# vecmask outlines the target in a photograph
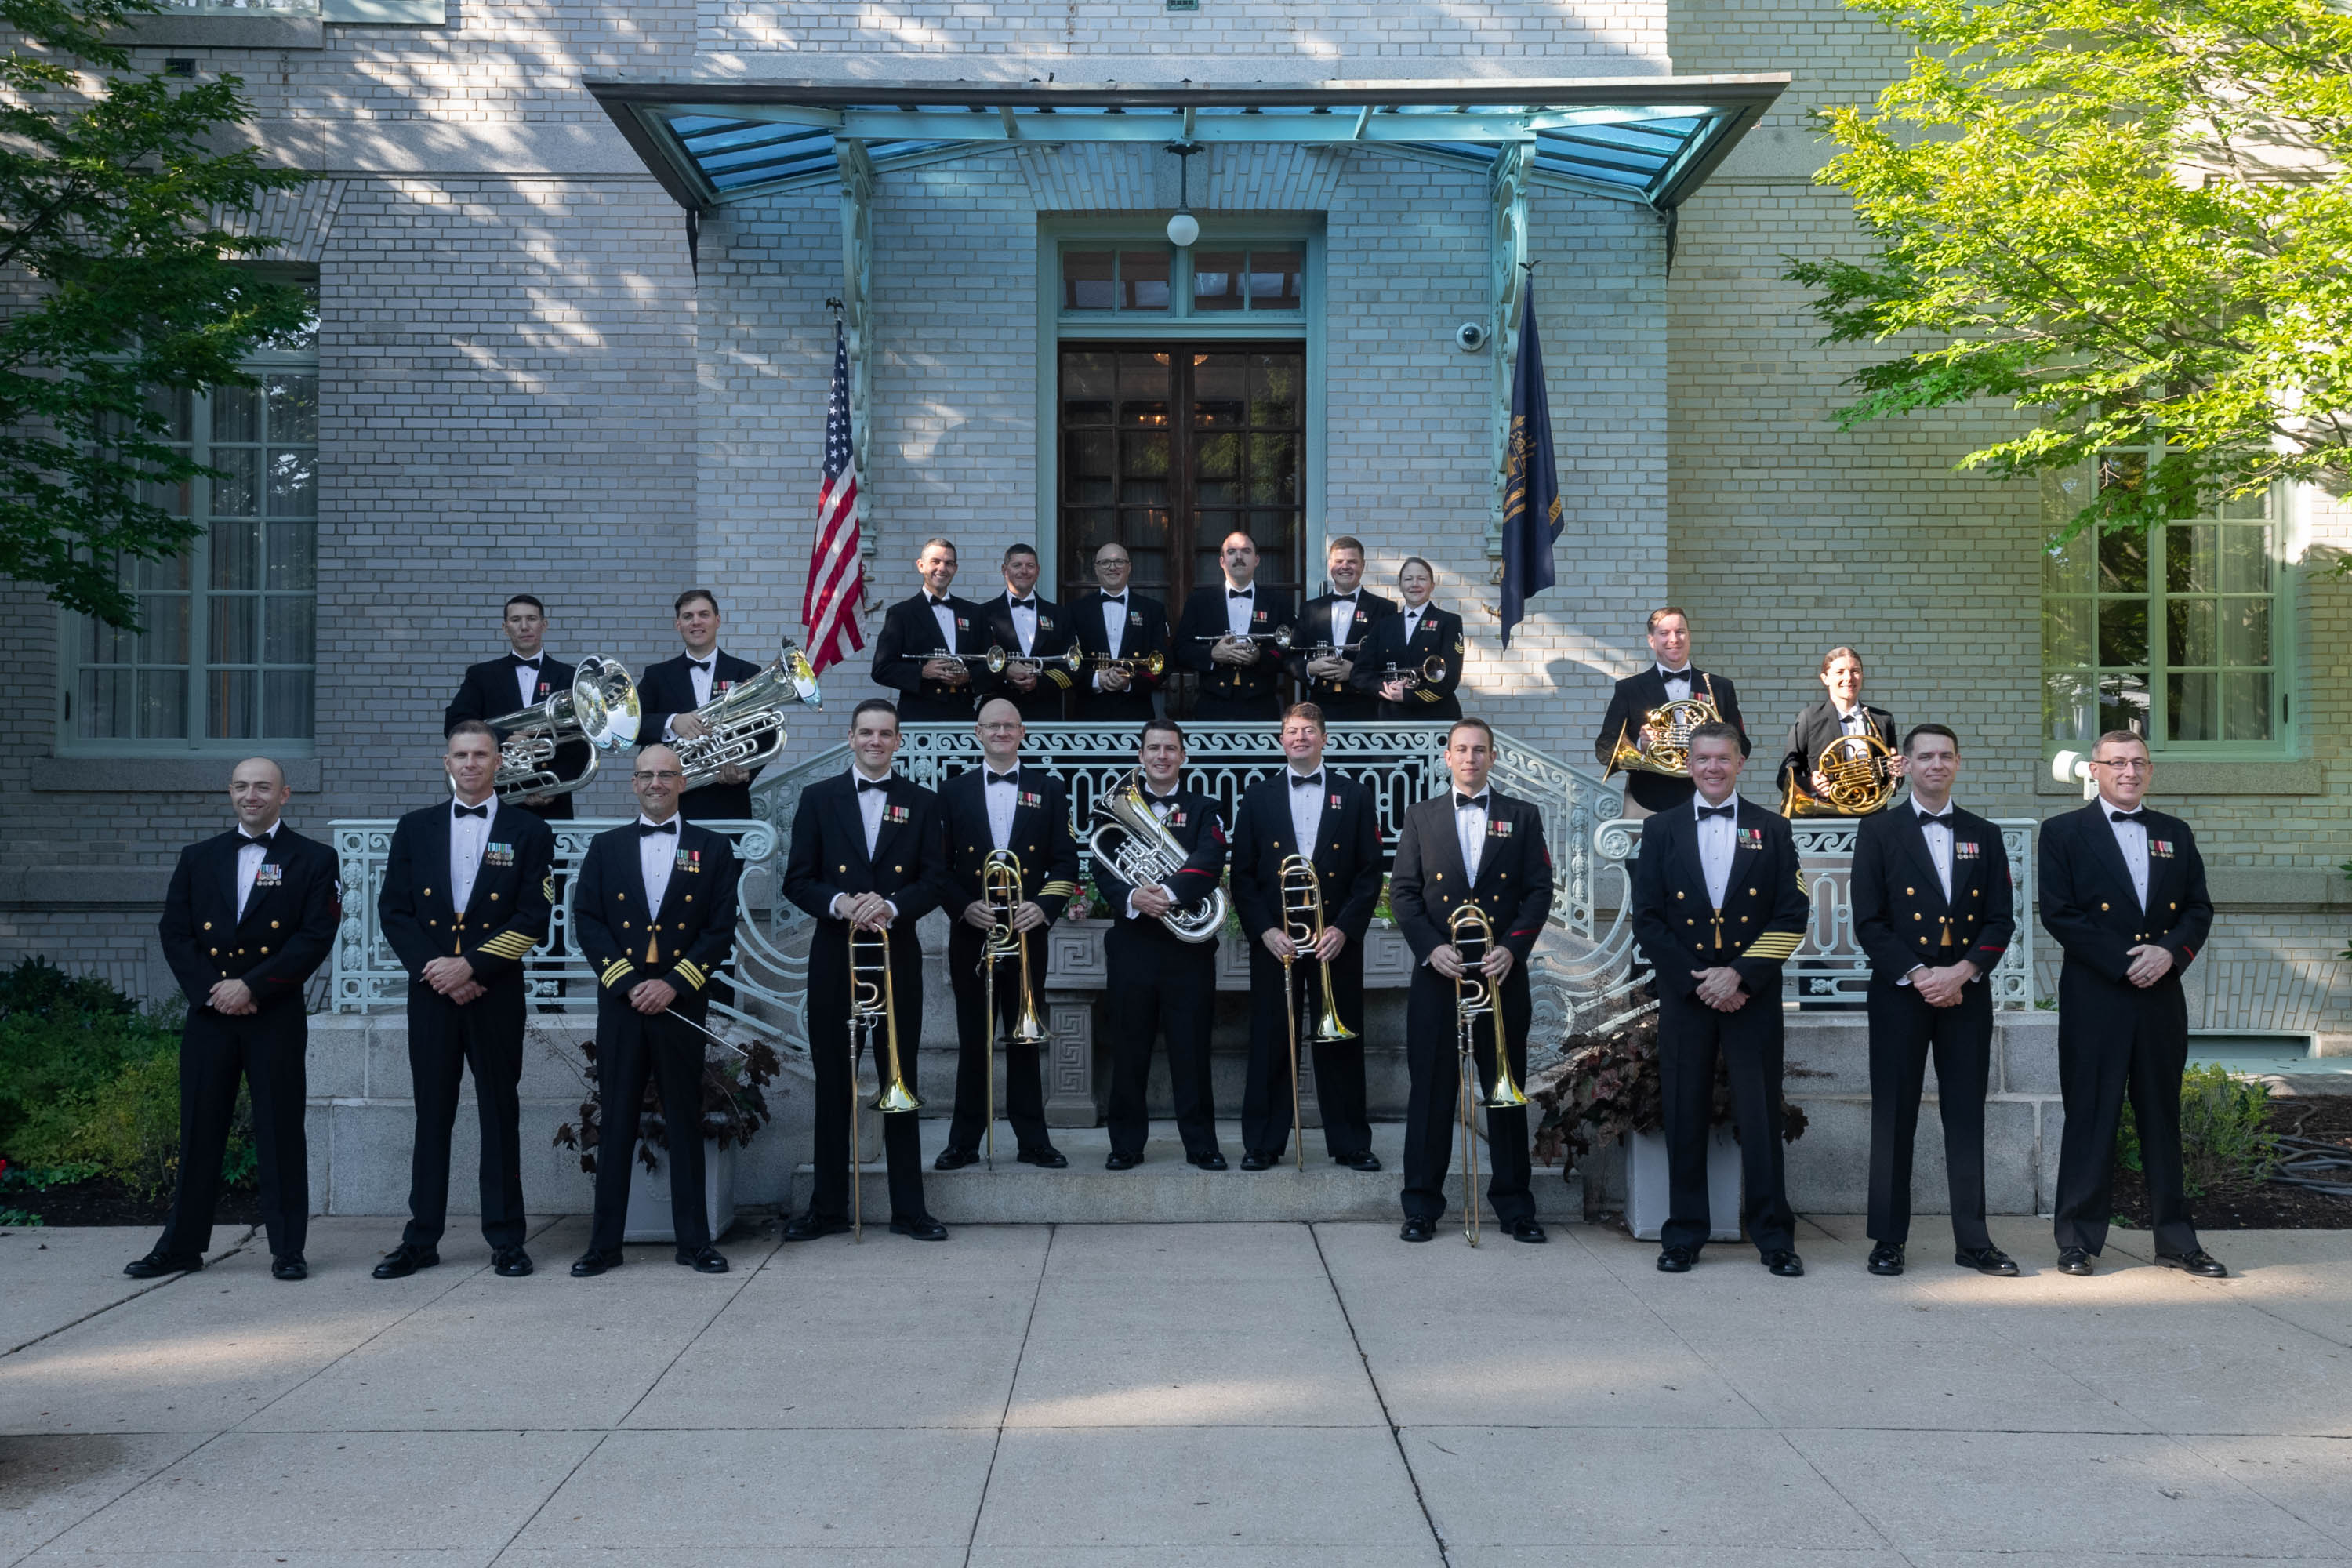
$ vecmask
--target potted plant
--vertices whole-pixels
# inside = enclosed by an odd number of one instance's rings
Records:
[[[705,1144],[706,1202],[713,1240],[724,1236],[733,1217],[733,1152],[772,1119],[763,1090],[781,1072],[781,1061],[771,1046],[755,1040],[740,1058],[713,1056],[714,1047],[706,1047],[698,1130]],[[634,1243],[673,1241],[666,1170],[656,1152],[670,1148],[671,1127],[650,1075],[644,1092],[635,1156],[648,1177],[632,1183],[624,1240]],[[596,1076],[597,1047],[592,1038],[580,1043],[585,1070],[578,1068],[586,1092],[576,1121],[559,1126],[552,1142],[579,1152],[583,1172],[595,1173],[601,1142],[601,1090]]]
[[[1668,1210],[1669,1200],[1663,1123],[1663,1087],[1658,1060],[1658,1017],[1654,1010],[1567,1038],[1556,1061],[1531,1074],[1525,1092],[1543,1110],[1535,1139],[1535,1156],[1545,1163],[1561,1162],[1564,1178],[1598,1148],[1617,1142],[1625,1148],[1627,1229],[1639,1239],[1655,1239]],[[1738,1239],[1740,1176],[1726,1066],[1718,1054],[1712,1104],[1708,1179],[1714,1239]],[[1802,1108],[1783,1101],[1783,1142],[1801,1137],[1808,1121]]]

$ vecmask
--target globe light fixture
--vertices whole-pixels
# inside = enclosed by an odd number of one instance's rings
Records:
[[[1189,160],[1203,149],[1193,142],[1169,143],[1165,150],[1180,159],[1180,200],[1178,211],[1169,219],[1166,231],[1171,243],[1180,248],[1187,248],[1196,242],[1200,235],[1200,224],[1189,210]]]

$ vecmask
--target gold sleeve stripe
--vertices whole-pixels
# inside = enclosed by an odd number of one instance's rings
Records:
[[[694,989],[699,990],[704,987],[707,977],[705,972],[690,961],[681,960],[674,966],[676,973],[684,977]]]
[[[601,979],[601,984],[607,987],[611,986],[621,977],[630,973],[634,965],[627,959],[617,959],[604,971]]]
[[[1052,880],[1043,885],[1039,890],[1040,896],[1054,896],[1073,897],[1076,894],[1077,887],[1075,882],[1067,880]]]
[[[1801,933],[1786,932],[1767,932],[1750,944],[1744,954],[1747,958],[1773,962],[1783,962],[1795,954],[1803,939]]]
[[[499,934],[483,944],[482,951],[497,957],[519,961],[528,954],[534,943],[526,931],[509,931]]]
[[[551,875],[542,879],[542,896],[551,904],[555,900],[554,887]]]

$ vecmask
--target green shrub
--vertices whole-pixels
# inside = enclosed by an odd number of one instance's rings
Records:
[[[176,1013],[143,1012],[133,1000],[100,978],[68,976],[43,958],[26,960],[0,977],[0,1153],[33,1163],[47,1163],[35,1150],[52,1148],[68,1133],[73,1104],[108,1083],[125,1068],[174,1049],[178,1030]]]
[[[2181,1086],[2181,1140],[2186,1193],[2194,1198],[2216,1188],[2242,1188],[2268,1179],[2279,1160],[2276,1135],[2268,1130],[2269,1085],[2259,1080],[2236,1077],[2219,1064],[2207,1064],[2185,1072]],[[2132,1108],[2126,1100],[2116,1144],[2117,1163],[2136,1173],[2143,1170],[2142,1152]]]

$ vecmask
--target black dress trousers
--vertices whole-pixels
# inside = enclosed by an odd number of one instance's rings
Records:
[[[948,1140],[950,1148],[978,1152],[986,1132],[988,1075],[993,1071],[992,1043],[982,1017],[987,1000],[985,982],[979,971],[986,935],[959,919],[951,926],[947,957],[959,1021],[959,1057],[954,1105]],[[1045,1124],[1039,1045],[1012,1038],[1019,1003],[1021,964],[1008,960],[996,966],[997,1037],[1003,1041],[1006,1092],[998,1110],[1012,1125],[1018,1151],[1044,1150],[1051,1145]],[[1044,1017],[1047,931],[1028,932],[1032,996],[1039,1016]]]
[[[1670,1177],[1670,1216],[1661,1233],[1662,1246],[1699,1249],[1709,1237],[1711,1222],[1707,1173],[1714,1084],[1718,1053],[1726,1065],[1743,1169],[1743,1223],[1760,1253],[1793,1249],[1794,1216],[1785,1194],[1782,1095],[1784,1031],[1778,994],[1754,995],[1737,1012],[1722,1014],[1696,999],[1667,992],[1661,996],[1659,1047]]]
[[[818,931],[812,958],[809,990],[810,1048],[814,1079],[814,1186],[809,1213],[829,1222],[849,1218],[852,1095],[859,1094],[858,1118],[881,1118],[893,1220],[915,1220],[929,1215],[923,1193],[918,1112],[881,1113],[863,1100],[854,1071],[857,1050],[851,1029],[846,925],[828,921]],[[902,919],[889,931],[893,1005],[901,1073],[909,1089],[918,1093],[923,996],[921,955],[914,921]],[[878,1082],[887,1079],[890,1057],[887,1036],[877,1027],[870,1041]]]
[[[1424,963],[1415,967],[1409,994],[1407,1043],[1410,1086],[1402,1205],[1406,1217],[1438,1221],[1447,1211],[1446,1184],[1459,1128],[1460,1070],[1455,985]],[[1534,1216],[1528,1117],[1525,1106],[1481,1111],[1486,1134],[1482,1160],[1490,1171],[1486,1195],[1499,1223],[1506,1226]],[[1531,1019],[1531,999],[1523,967],[1516,965],[1499,991],[1510,1065],[1515,1079],[1525,1082],[1527,1034]],[[1491,1022],[1480,1026],[1475,1057],[1482,1092],[1493,1089],[1495,1057]]]
[[[598,1085],[602,1108],[591,1252],[611,1252],[622,1247],[644,1091],[649,1076],[656,1084],[668,1135],[667,1153],[675,1245],[682,1250],[696,1250],[712,1244],[705,1195],[705,1160],[700,1124],[705,1042],[687,1026],[667,1018],[641,1016],[609,997],[604,999],[598,1042]],[[440,1169],[446,1170],[446,1146]]]
[[[246,1016],[230,1016],[203,1006],[191,1012],[184,1027],[180,1052],[181,1161],[173,1205],[155,1251],[169,1255],[208,1251],[225,1155],[240,1077],[249,1089],[260,1200],[270,1253],[274,1258],[304,1251],[310,1198],[305,1135],[307,1020],[298,997]]]
[[[1927,1064],[1932,1055],[1937,1073],[1954,1239],[1958,1247],[1980,1249],[1992,1245],[1985,1218],[1984,1130],[1993,1022],[1990,986],[1982,981],[1969,984],[1957,1005],[1940,1009],[1923,1001],[1915,988],[1874,979],[1867,994],[1873,1116],[1867,1233],[1874,1241],[1900,1245],[1908,1239],[1915,1143]]]
[[[1138,922],[1122,921],[1106,935],[1108,1019],[1113,1047],[1113,1070],[1107,1118],[1111,1151],[1140,1159],[1148,1138],[1147,1089],[1153,1046],[1164,1028],[1175,1121],[1188,1158],[1218,1152],[1211,1069],[1210,1045],[1215,998],[1215,944],[1186,944],[1165,933],[1144,932]]]
[[[2086,984],[2071,989],[2062,971],[2061,1009],[2075,1008],[2078,1017],[2100,1017],[2104,1026],[2061,1034],[2058,1070],[2066,1119],[2062,1135],[2053,1227],[2058,1247],[2083,1247],[2095,1255],[2103,1249],[2113,1211],[2112,1170],[2122,1107],[2127,1096],[2135,1117],[2150,1205],[2154,1247],[2164,1254],[2185,1256],[2200,1249],[2180,1150],[2180,1085],[2187,1063],[2187,1011],[2183,987],[2170,977],[2119,1007]]]
[[[470,1072],[475,1081],[479,1134],[478,1178],[481,1232],[493,1249],[523,1244],[527,1225],[520,1174],[519,1089],[525,1020],[525,986],[520,981],[496,985],[471,1004],[457,1006],[425,984],[412,983],[407,1004],[409,1057],[417,1121],[412,1163],[411,1218],[402,1237],[405,1245],[434,1247],[446,1231],[452,1135],[464,1073]]]
[[[1329,966],[1335,1007],[1342,1023],[1360,1033],[1354,1041],[1315,1043],[1309,1037],[1322,1009],[1320,967],[1309,961],[1294,962],[1289,986],[1289,1011],[1298,1018],[1298,1049],[1302,1058],[1311,1060],[1327,1152],[1341,1160],[1370,1152],[1371,1138],[1368,1111],[1362,1039],[1362,954],[1360,945],[1350,942]],[[1253,1010],[1250,1052],[1241,1120],[1244,1152],[1279,1159],[1286,1151],[1292,1124],[1293,1080],[1281,963],[1258,941],[1250,946]]]

